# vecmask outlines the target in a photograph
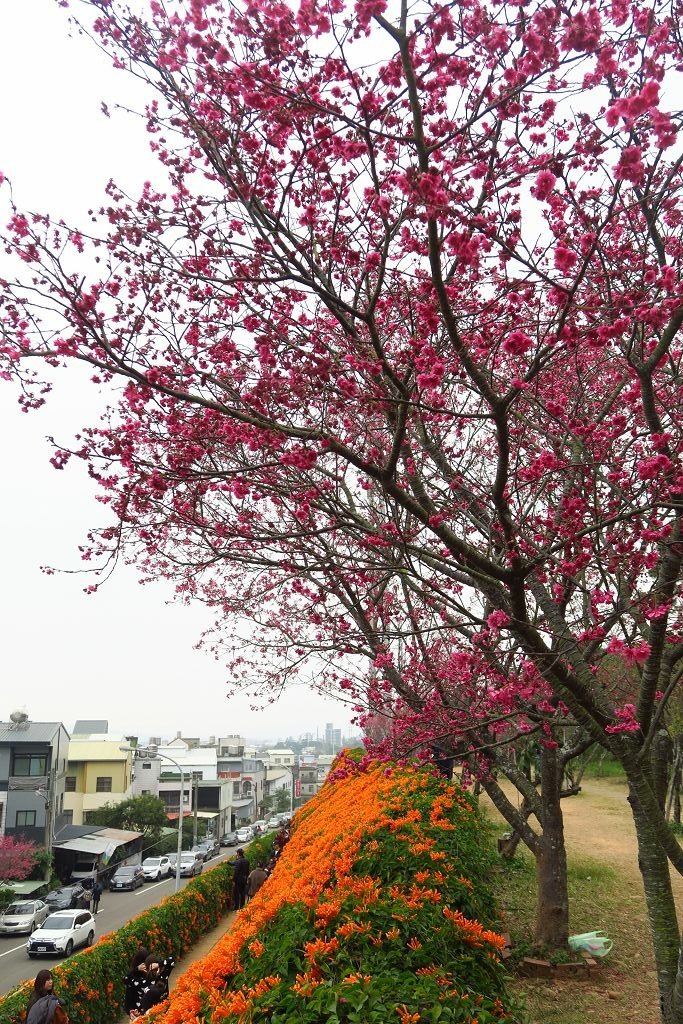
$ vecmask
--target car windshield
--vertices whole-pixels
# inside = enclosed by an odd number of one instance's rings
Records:
[[[116,872],[116,876],[132,875],[136,869],[131,866],[120,867]]]
[[[47,918],[42,927],[44,930],[55,930],[62,931],[72,928],[74,919],[73,916],[52,915]]]
[[[27,915],[33,913],[33,903],[13,903],[8,906],[4,913],[7,915],[14,915],[18,916]]]
[[[62,888],[50,892],[46,898],[48,900],[52,899],[56,899],[72,895],[71,894],[72,890],[71,888]]]
[[[153,867],[158,866],[161,862],[161,858],[146,858],[143,863],[143,866]]]

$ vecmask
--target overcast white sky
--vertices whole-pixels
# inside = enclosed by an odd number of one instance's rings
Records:
[[[102,522],[102,510],[81,466],[57,472],[49,464],[48,434],[66,443],[79,427],[96,419],[96,394],[85,396],[75,383],[68,390],[63,387],[40,413],[21,414],[12,385],[0,384],[0,427],[3,437],[0,500],[0,565],[2,569],[0,653],[0,719],[6,720],[13,708],[25,706],[33,720],[62,720],[70,730],[76,718],[107,718],[112,729],[141,735],[201,735],[239,733],[261,740],[322,729],[328,720],[345,730],[351,717],[342,704],[328,701],[301,687],[289,691],[274,707],[259,713],[249,711],[250,699],[226,700],[223,668],[207,655],[192,649],[204,626],[209,624],[202,610],[169,605],[170,590],[162,585],[140,587],[133,570],[123,566],[97,596],[84,595],[85,577],[66,574],[44,575],[41,565],[80,569],[77,548],[89,527]],[[69,37],[67,13],[53,0],[6,0],[0,6],[0,168],[12,181],[18,205],[79,221],[90,204],[97,204],[109,177],[130,188],[154,175],[143,129],[125,113],[106,119],[100,112],[100,100],[140,107],[125,75],[113,71],[88,41]]]

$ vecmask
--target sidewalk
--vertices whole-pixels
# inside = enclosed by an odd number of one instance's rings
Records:
[[[185,956],[178,960],[170,978],[170,988],[172,992],[181,975],[195,962],[206,956],[213,947],[231,927],[236,917],[236,912],[230,911],[224,916],[216,927],[206,934],[187,952]],[[117,1024],[129,1024],[129,1018],[127,1013],[120,1018]]]

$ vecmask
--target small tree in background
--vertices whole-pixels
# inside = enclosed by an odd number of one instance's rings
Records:
[[[30,841],[7,835],[0,837],[0,881],[20,881],[25,879],[29,876],[37,861],[39,850],[36,844]]]

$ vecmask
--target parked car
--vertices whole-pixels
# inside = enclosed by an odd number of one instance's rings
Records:
[[[203,859],[195,854],[190,852],[184,852],[181,854],[180,867],[180,875],[184,877],[194,877],[202,872],[203,868]]]
[[[246,843],[251,841],[254,837],[254,833],[250,826],[246,826],[237,830],[237,838],[239,843]]]
[[[44,897],[50,913],[59,910],[64,910],[78,908],[84,908],[89,906],[90,897],[81,883],[76,882],[51,891]]]
[[[267,830],[267,824],[266,820],[258,820],[251,826],[254,831],[256,835],[264,834]]]
[[[144,885],[145,877],[142,866],[138,864],[132,864],[130,865],[120,865],[115,872],[110,881],[109,886],[111,891],[133,890]]]
[[[30,934],[41,925],[50,913],[50,908],[41,900],[17,900],[9,905],[0,916],[0,934]]]
[[[272,817],[268,820],[267,825],[269,829],[277,829],[281,827],[281,823],[279,817]]]
[[[63,911],[49,915],[39,928],[30,936],[26,945],[28,956],[32,959],[40,955],[59,955],[70,956],[75,947],[92,945],[95,934],[95,922],[91,912],[82,910]]]
[[[234,831],[230,831],[221,836],[220,843],[221,847],[233,847],[238,845],[238,841],[236,833]]]
[[[202,841],[199,845],[200,848],[206,851],[204,859],[208,860],[217,855],[220,851],[220,844],[211,838]]]
[[[145,880],[150,880],[157,881],[161,879],[170,877],[173,872],[170,860],[168,856],[160,856],[158,857],[150,857],[145,859],[142,864],[142,868]]]
[[[189,852],[200,858],[204,861],[208,859],[209,848],[201,844],[197,844],[193,846]]]

